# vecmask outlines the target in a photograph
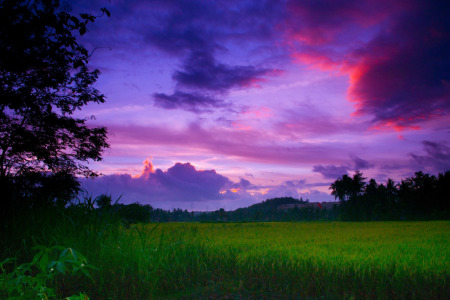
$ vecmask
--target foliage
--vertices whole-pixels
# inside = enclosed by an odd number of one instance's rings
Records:
[[[147,222],[150,220],[151,213],[153,209],[150,205],[142,205],[137,202],[128,205],[118,204],[114,204],[113,208],[118,214],[122,219],[122,220],[128,224],[132,223]]]
[[[102,194],[97,197],[95,201],[99,209],[104,210],[112,209],[111,208],[112,204],[112,199],[111,195]]]
[[[12,183],[8,191],[12,192],[8,195],[4,195],[4,197],[13,197],[21,202],[15,204],[23,207],[20,208],[29,208],[36,209],[38,206],[43,208],[53,206],[64,207],[76,196],[80,189],[79,183],[74,175],[64,172],[48,173],[29,172],[31,173],[24,174],[10,178],[9,183]]]
[[[91,127],[86,124],[87,119],[74,117],[74,113],[89,103],[103,103],[106,97],[93,87],[100,73],[96,70],[89,70],[88,63],[91,55],[86,48],[77,41],[77,37],[86,33],[88,24],[94,22],[96,17],[90,14],[80,14],[79,18],[71,15],[59,6],[58,0],[2,0],[0,4],[0,180],[2,190],[7,190],[23,181],[28,181],[31,176],[35,182],[31,185],[33,189],[45,185],[45,180],[53,175],[76,181],[73,175],[96,176],[95,172],[91,171],[84,163],[89,160],[100,161],[103,149],[109,146],[106,141],[107,130],[103,127]],[[16,180],[11,178],[22,176],[27,178]]]
[[[365,182],[361,172],[357,172],[352,178],[345,174],[330,185],[332,192],[330,193],[340,200],[340,216],[342,220],[382,220],[409,219],[413,220],[434,219],[450,219],[450,191],[448,188],[450,185],[450,170],[437,176],[416,172],[415,176],[407,178],[396,184],[392,179],[388,179],[385,184],[378,184],[375,179],[370,179],[368,183]]]
[[[345,174],[331,185],[330,188],[332,190],[331,194],[337,198],[342,202],[350,201],[360,196],[362,192],[365,185],[363,176],[361,172],[357,171],[352,178]]]
[[[0,269],[2,273],[0,275],[0,292],[2,296],[6,296],[10,298],[15,297],[22,299],[47,299],[56,297],[55,289],[47,286],[59,276],[68,274],[75,275],[81,272],[85,277],[92,278],[89,271],[93,267],[88,264],[86,258],[75,250],[70,248],[66,248],[59,246],[54,246],[49,248],[40,246],[36,248],[38,252],[33,258],[31,263],[24,263],[16,267],[9,274],[6,270],[7,264],[13,262],[13,259],[9,258],[0,263]],[[72,296],[68,299],[89,299],[85,294],[81,293],[77,296]]]

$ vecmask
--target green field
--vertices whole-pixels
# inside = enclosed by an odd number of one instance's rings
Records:
[[[77,237],[67,234],[57,237],[60,243],[70,244],[86,256],[89,262],[98,269],[92,271],[92,280],[77,276],[59,278],[54,284],[61,294],[84,292],[93,299],[139,299],[214,298],[231,299],[254,298],[339,299],[448,299],[450,272],[450,221],[433,221],[429,222],[369,222],[365,223],[329,222],[289,223],[181,223],[149,224],[113,230],[92,241],[81,236]]]
[[[450,222],[400,222],[334,223],[255,223],[233,224],[166,224],[159,229],[167,236],[165,256],[160,262],[160,282],[157,289],[164,295],[170,295],[169,291],[178,291],[178,296],[200,295],[269,297],[275,295],[287,297],[340,298],[421,298],[425,299],[446,298],[448,291],[447,283],[450,275]]]

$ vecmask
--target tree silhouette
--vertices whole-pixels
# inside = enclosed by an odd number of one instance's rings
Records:
[[[406,219],[415,220],[450,219],[450,202],[448,201],[450,192],[450,170],[437,176],[426,174],[420,171],[415,173],[415,176],[401,180],[401,184],[397,184],[390,178],[386,181],[386,185],[378,184],[375,179],[370,179],[367,185],[364,181],[365,179],[360,172],[356,172],[352,179],[347,175],[343,175],[330,185],[331,194],[340,200],[339,212],[341,220],[363,220],[367,221],[374,220],[402,220]]]
[[[334,199],[338,199],[342,202],[344,202],[348,200],[349,192],[348,194],[350,183],[349,185],[351,178],[347,175],[345,174],[330,185],[330,189],[332,190],[331,194],[336,198]]]
[[[58,0],[1,0],[0,5],[0,182],[2,190],[8,189],[19,182],[17,178],[37,173],[48,179],[55,175],[76,181],[76,175],[93,176],[97,175],[84,164],[89,160],[100,161],[102,152],[107,146],[107,130],[103,127],[89,127],[86,123],[87,119],[74,117],[73,113],[89,103],[103,103],[106,97],[93,87],[99,75],[99,70],[88,70],[90,55],[83,45],[77,42],[77,37],[86,33],[88,24],[95,21],[96,17],[89,14],[80,14],[79,18],[71,15],[61,8]],[[36,187],[42,186],[42,179],[30,184]],[[103,13],[110,14],[106,9],[102,9]]]
[[[346,174],[336,180],[335,182],[331,184],[329,189],[332,189],[331,195],[335,196],[335,199],[339,199],[341,202],[345,202],[354,199],[358,196],[362,194],[365,184],[364,180],[366,179],[362,175],[362,173],[357,170],[352,178]]]

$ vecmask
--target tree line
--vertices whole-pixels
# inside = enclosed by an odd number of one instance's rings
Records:
[[[222,208],[214,211],[189,211],[181,209],[165,210],[136,202],[129,204],[119,203],[120,198],[113,203],[111,195],[101,195],[95,198],[87,196],[81,197],[73,197],[68,201],[60,201],[58,197],[51,201],[46,203],[48,209],[56,209],[71,210],[80,206],[89,206],[91,213],[95,212],[100,216],[104,214],[118,218],[126,226],[135,223],[160,222],[254,222],[277,221],[373,221],[400,220],[427,220],[450,219],[450,171],[435,176],[420,172],[397,183],[390,178],[383,184],[378,184],[375,179],[366,180],[361,172],[357,172],[352,176],[344,175],[333,182],[330,186],[331,194],[339,201],[331,207],[319,206],[315,203],[309,203],[308,199],[297,199],[290,197],[272,198],[250,206],[227,211]],[[49,193],[64,195],[65,188],[62,183],[58,186],[52,185],[44,186]],[[43,187],[40,187],[38,195],[43,196]],[[31,193],[28,199],[39,198]]]
[[[308,204],[308,200],[285,197],[271,199],[246,207],[230,211],[222,209],[209,212],[190,212],[186,210],[178,209],[169,210],[155,209],[148,205],[141,205],[137,203],[126,205],[110,206],[119,212],[127,222],[138,220],[142,222],[169,222],[173,221],[198,222],[240,222],[283,221],[373,221],[402,220],[427,220],[450,219],[450,171],[435,176],[418,171],[414,176],[403,179],[398,183],[391,179],[380,184],[374,179],[366,180],[361,172],[357,171],[353,176],[343,175],[333,182],[330,186],[331,193],[339,202],[331,208],[322,208],[318,206],[298,204]],[[281,208],[287,204],[292,204],[292,208]],[[140,218],[133,217],[133,213],[140,216]]]
[[[439,173],[438,176],[426,174],[420,171],[415,173],[415,175],[402,180],[396,184],[392,179],[388,179],[385,184],[378,184],[375,179],[370,179],[367,183],[362,173],[358,171],[351,177],[345,174],[332,183],[330,187],[331,193],[340,202],[339,209],[340,220],[370,221],[387,220],[416,220],[449,219],[450,215],[450,171],[443,173]]]

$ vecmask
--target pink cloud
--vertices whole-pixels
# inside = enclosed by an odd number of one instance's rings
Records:
[[[348,99],[355,104],[355,116],[369,115],[373,117],[374,129],[386,129],[400,131],[408,129],[419,129],[420,124],[427,120],[439,118],[448,114],[450,107],[450,74],[448,65],[450,49],[450,23],[448,19],[450,5],[437,1],[352,1],[291,1],[287,3],[291,10],[291,17],[287,19],[285,28],[292,57],[301,62],[319,69],[328,71],[332,70],[347,73],[349,77]]]

